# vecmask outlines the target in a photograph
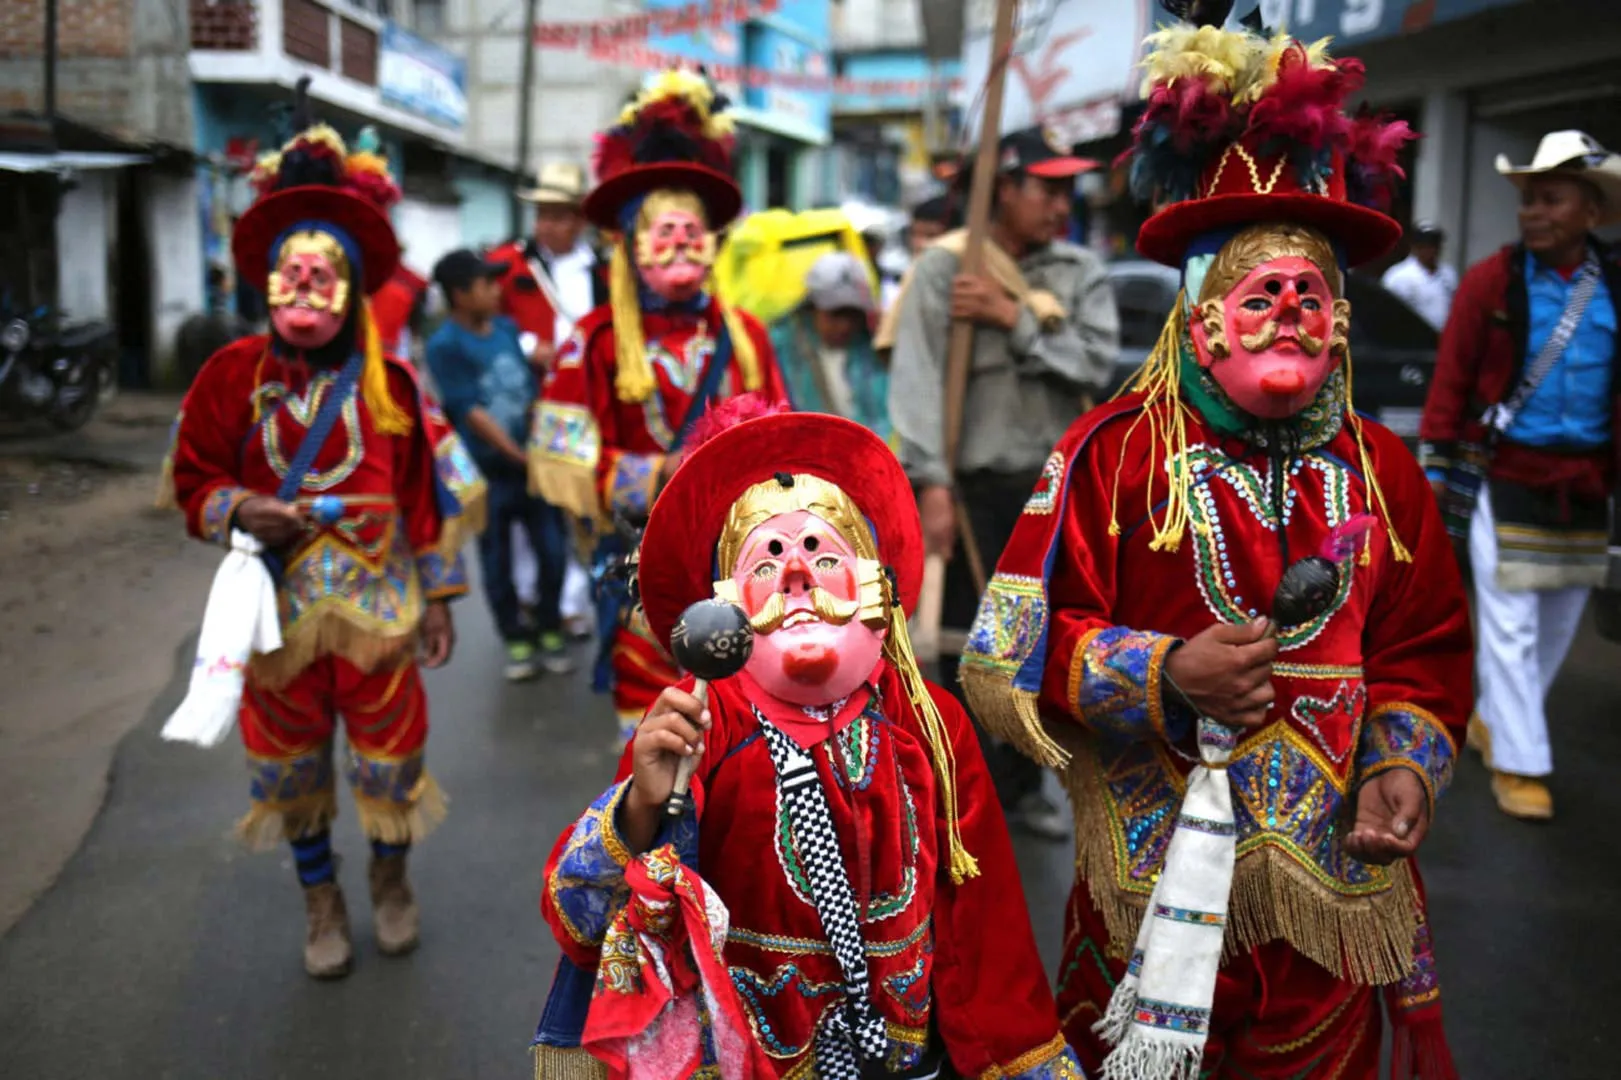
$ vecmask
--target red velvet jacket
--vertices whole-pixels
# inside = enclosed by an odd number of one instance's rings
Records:
[[[397,353],[402,331],[409,325],[413,314],[429,286],[426,280],[402,264],[391,279],[368,300],[385,352]]]
[[[1486,432],[1480,418],[1488,407],[1504,400],[1519,383],[1525,369],[1529,319],[1523,246],[1510,245],[1470,267],[1461,280],[1439,347],[1436,366],[1421,425],[1421,460],[1433,479],[1439,479],[1452,462],[1458,440],[1480,443]],[[1617,460],[1611,452],[1577,457],[1499,440],[1490,469],[1490,476],[1536,488],[1565,483],[1590,497],[1601,497],[1611,486]],[[1621,306],[1621,264],[1614,250],[1596,242],[1612,302]],[[1611,430],[1621,431],[1621,373],[1613,380],[1614,408]],[[1621,369],[1621,350],[1617,350],[1616,363]]]
[[[1036,948],[1011,844],[971,723],[957,701],[938,687],[930,687],[952,741],[963,846],[978,860],[980,876],[955,885],[948,870],[946,829],[928,744],[900,680],[885,664],[864,713],[812,751],[862,919],[873,1007],[888,1023],[892,1060],[904,1065],[916,1061],[934,1024],[958,1073],[966,1077],[1073,1077],[1044,972]],[[802,862],[815,854],[801,850],[782,814],[774,767],[753,710],[746,675],[710,686],[711,729],[692,784],[699,816],[698,870],[731,913],[724,959],[756,1034],[780,1075],[815,1075],[813,1041],[819,1024],[839,999],[843,978],[807,889]],[[603,935],[627,894],[623,870],[630,858],[614,820],[631,771],[628,748],[614,785],[559,839],[548,862],[542,910],[567,957],[589,971],[597,968]]]

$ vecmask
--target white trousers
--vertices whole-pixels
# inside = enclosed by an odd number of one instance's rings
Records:
[[[1491,736],[1492,768],[1520,776],[1541,777],[1553,772],[1544,701],[1576,635],[1590,590],[1584,587],[1537,591],[1504,591],[1496,583],[1498,549],[1488,491],[1483,489],[1470,524],[1469,550],[1476,594],[1478,711]]]
[[[519,523],[513,523],[513,579],[521,603],[532,605],[538,601],[538,562],[529,541],[527,534]],[[589,576],[570,549],[561,601],[561,615],[566,619],[592,615]]]

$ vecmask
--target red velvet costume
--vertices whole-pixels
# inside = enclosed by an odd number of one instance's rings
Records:
[[[1361,65],[1288,40],[1206,28],[1170,28],[1150,39],[1148,107],[1136,131],[1133,186],[1162,206],[1137,238],[1143,254],[1181,270],[1184,291],[1131,393],[1077,421],[1055,449],[989,584],[963,658],[963,682],[986,728],[1062,772],[1075,808],[1077,860],[1057,996],[1067,1035],[1089,1069],[1107,1060],[1111,1076],[1372,1080],[1379,1065],[1381,987],[1395,1032],[1394,1077],[1452,1080],[1421,883],[1410,859],[1377,866],[1353,856],[1346,843],[1366,783],[1434,803],[1449,781],[1469,706],[1471,644],[1468,612],[1450,543],[1424,475],[1399,438],[1352,413],[1342,267],[1379,256],[1399,235],[1399,225],[1373,207],[1408,132],[1379,118],[1344,116],[1341,102],[1360,85]],[[1170,653],[1214,625],[1247,626],[1270,617],[1279,651],[1262,673],[1276,695],[1251,731],[1224,717],[1198,717],[1167,674]],[[1331,570],[1315,613],[1274,604],[1285,569],[1309,557]],[[1311,313],[1321,337],[1281,310],[1315,280],[1324,284],[1291,311]],[[1372,528],[1346,552],[1330,541],[1365,524]]]
[[[743,393],[761,392],[774,401],[789,400],[768,336],[757,320],[703,293],[683,302],[658,295],[647,282],[653,265],[710,266],[716,232],[737,216],[742,195],[730,177],[731,134],[713,94],[696,76],[672,71],[625,110],[621,123],[600,137],[594,165],[598,183],[581,205],[585,217],[604,232],[618,233],[609,273],[610,302],[587,314],[559,349],[534,418],[530,447],[532,487],[540,496],[606,535],[612,528],[616,510],[634,522],[645,517],[656,493],[662,471],[703,388],[711,360],[729,338],[730,362],[700,409]],[[622,736],[627,737],[659,691],[678,677],[672,662],[633,612],[620,617],[612,648],[614,699]],[[657,222],[641,219],[671,211],[697,215],[704,231],[700,244],[654,253],[645,243]]]
[[[370,300],[372,315],[385,350],[398,354],[401,337],[410,322],[412,314],[428,287],[428,281],[402,263],[391,278]]]
[[[821,481],[848,495],[853,512],[841,520],[820,495],[813,497],[838,530],[870,530],[890,585],[879,604],[890,629],[883,658],[853,693],[822,709],[792,705],[769,692],[749,669],[708,686],[712,722],[691,783],[697,814],[680,817],[654,844],[671,843],[727,908],[722,959],[747,1026],[778,1077],[844,1076],[824,1055],[845,1011],[848,974],[830,932],[827,895],[816,892],[829,864],[840,865],[853,893],[853,917],[867,966],[861,990],[880,1023],[884,1071],[922,1075],[942,1049],[963,1077],[1075,1078],[1081,1075],[1062,1037],[1029,922],[1012,848],[971,722],[951,694],[922,681],[904,641],[905,610],[916,598],[921,576],[921,531],[904,474],[883,442],[848,420],[783,414],[744,423],[705,443],[684,463],[649,521],[641,582],[649,623],[662,640],[687,601],[710,594],[712,566],[746,494],[765,484],[800,490]],[[632,747],[623,756],[615,782],[560,839],[548,862],[542,909],[569,962],[598,976],[588,1034],[601,1011],[638,997],[654,973],[620,971],[625,954],[603,943],[627,897],[625,869],[632,859],[619,824],[632,770]],[[773,757],[772,738],[790,740],[808,755],[827,806],[827,851],[787,799],[791,780]]]
[[[463,500],[463,512],[477,516],[483,482],[448,425],[422,403],[412,369],[391,359],[388,386],[395,402],[409,403],[410,435],[379,434],[362,394],[352,396],[296,501],[308,507],[318,495],[336,495],[344,505],[339,521],[314,530],[291,551],[279,592],[284,648],[252,660],[240,718],[243,740],[252,761],[254,809],[243,825],[251,840],[271,842],[321,829],[336,811],[330,747],[338,713],[344,714],[351,755],[347,768],[367,834],[396,842],[421,834],[439,808],[437,789],[422,767],[427,705],[413,659],[417,625],[426,602],[463,594],[468,586],[458,552],[470,523],[465,516],[445,518],[435,489],[440,482]],[[273,493],[337,372],[281,360],[264,334],[235,342],[210,358],[185,399],[171,461],[175,497],[193,537],[225,545],[235,509],[250,495]]]

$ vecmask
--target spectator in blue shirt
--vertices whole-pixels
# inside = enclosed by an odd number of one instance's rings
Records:
[[[501,300],[499,281],[508,268],[462,248],[447,255],[433,268],[434,279],[444,294],[450,316],[427,343],[426,360],[448,415],[484,474],[488,487],[488,520],[479,542],[484,592],[507,649],[506,677],[514,682],[533,678],[542,669],[558,675],[573,670],[561,629],[560,600],[567,558],[565,526],[561,512],[528,491],[526,444],[530,413],[538,392],[537,378],[520,345],[516,323],[499,313]],[[531,625],[524,616],[513,575],[513,535],[515,523],[525,531],[539,563],[539,598]]]

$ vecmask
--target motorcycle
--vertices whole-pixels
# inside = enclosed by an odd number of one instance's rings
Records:
[[[0,411],[16,418],[42,416],[60,430],[71,431],[81,427],[117,393],[116,336],[111,326],[96,320],[72,326],[43,306],[26,315],[0,316]]]

